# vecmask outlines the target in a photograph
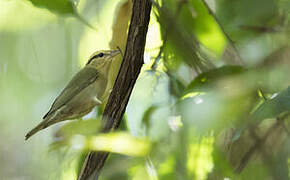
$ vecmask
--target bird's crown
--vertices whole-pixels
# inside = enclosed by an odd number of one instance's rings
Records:
[[[90,65],[99,64],[112,59],[117,55],[120,54],[120,50],[99,50],[101,51],[96,51],[96,52],[92,54],[88,61],[86,65]]]

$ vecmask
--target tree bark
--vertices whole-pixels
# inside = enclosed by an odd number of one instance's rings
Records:
[[[151,0],[133,0],[133,6],[130,26],[129,29],[125,53],[121,67],[113,88],[112,92],[110,96],[107,104],[104,111],[103,118],[104,125],[103,132],[108,132],[117,129],[121,121],[123,115],[125,111],[128,101],[137,78],[139,74],[144,61],[143,62],[143,57],[146,39],[146,36],[150,19],[151,5],[152,7]],[[89,152],[84,163],[81,171],[79,175],[78,180],[87,180],[98,179],[99,175],[104,164],[109,154],[108,152]]]

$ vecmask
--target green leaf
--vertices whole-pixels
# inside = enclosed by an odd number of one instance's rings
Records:
[[[188,93],[197,92],[201,92],[206,91],[211,87],[219,80],[223,78],[240,74],[244,72],[245,72],[245,68],[244,68],[241,66],[230,65],[226,65],[219,68],[213,69],[197,76],[188,86],[185,91],[185,95]]]
[[[44,8],[49,10],[50,11],[57,14],[64,15],[73,15],[75,11],[74,12],[75,7],[72,1],[70,0],[29,0],[33,5],[40,8]]]
[[[96,30],[96,28],[94,27],[79,14],[76,9],[76,5],[71,1],[73,0],[29,0],[33,5],[40,8],[44,8],[58,15],[67,16],[73,16],[82,23],[87,26],[94,30]]]
[[[184,14],[186,10],[187,18],[182,19],[183,24],[188,25],[192,26],[187,28],[192,28],[192,32],[194,32],[198,40],[206,47],[218,55],[222,54],[225,48],[227,41],[223,33],[218,24],[209,12],[201,0],[190,0],[188,5],[184,7],[182,12]]]
[[[290,85],[289,87],[281,92],[275,97],[272,99],[266,101],[252,114],[252,118],[256,121],[258,121],[269,118],[276,118],[283,113],[289,113],[290,109]]]

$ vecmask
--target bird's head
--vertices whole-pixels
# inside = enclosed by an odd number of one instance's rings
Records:
[[[96,52],[92,54],[87,63],[86,66],[101,67],[107,64],[111,64],[110,63],[114,58],[116,56],[121,53],[120,50],[102,50],[100,51],[96,51]]]

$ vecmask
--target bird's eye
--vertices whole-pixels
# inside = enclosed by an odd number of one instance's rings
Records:
[[[90,64],[91,63],[93,59],[97,58],[102,57],[106,54],[102,53],[98,53],[100,54],[95,55],[88,60],[87,64]]]
[[[104,53],[100,53],[99,52],[98,57],[103,57],[104,55]]]

